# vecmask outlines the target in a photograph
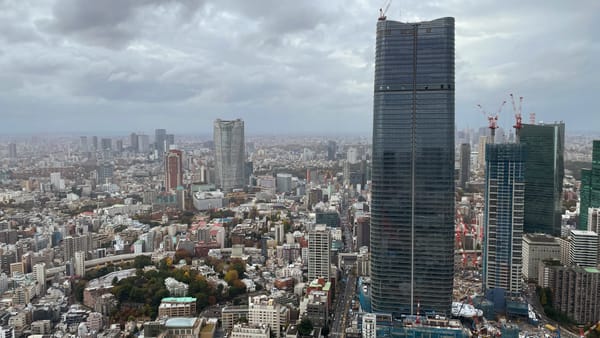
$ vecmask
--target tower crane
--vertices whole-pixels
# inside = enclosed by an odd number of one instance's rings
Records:
[[[386,20],[386,15],[387,11],[389,8],[391,4],[391,0],[389,0],[385,3],[387,4],[383,7],[379,9],[380,13],[378,20],[382,21]]]
[[[503,107],[506,103],[505,99],[501,104],[495,115],[489,114],[485,111],[481,105],[479,103],[477,106],[484,115],[485,116],[487,116],[488,122],[488,128],[490,129],[491,139],[491,143],[493,144],[495,140],[495,131],[498,127],[497,120],[498,120],[498,116],[500,113]]]
[[[519,98],[519,105],[517,109],[514,96],[511,92],[510,96],[516,121],[515,125],[513,126],[515,129],[515,135],[517,144],[519,142],[520,130],[522,127],[522,106],[523,98],[521,95]]]

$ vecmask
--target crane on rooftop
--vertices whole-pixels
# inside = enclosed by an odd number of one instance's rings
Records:
[[[387,11],[389,8],[391,4],[391,0],[388,0],[385,6],[379,9],[380,13],[378,20],[382,21],[386,20],[386,15]]]
[[[522,106],[523,98],[521,95],[519,98],[519,105],[517,109],[514,96],[511,92],[510,96],[515,117],[516,122],[514,126],[515,130],[515,135],[517,144],[519,142],[520,130],[522,127]]]
[[[488,122],[488,127],[490,130],[491,140],[489,142],[493,144],[495,140],[495,131],[498,127],[497,120],[498,122],[498,117],[503,107],[506,103],[505,99],[501,104],[495,115],[489,114],[485,111],[482,105],[478,104],[477,106],[484,115],[485,116],[487,116]]]

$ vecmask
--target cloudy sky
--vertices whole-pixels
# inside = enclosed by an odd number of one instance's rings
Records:
[[[210,133],[215,118],[244,118],[248,133],[282,134],[371,133],[374,47],[376,18],[384,0],[251,0],[0,0],[0,133],[74,132],[72,133],[150,131],[161,127],[177,133]],[[600,130],[600,36],[600,0],[563,1],[469,0],[419,1],[393,0],[387,18],[402,21],[428,20],[450,15],[456,17],[456,107],[458,127],[477,127],[485,125],[485,119],[474,106],[481,104],[493,112],[510,92],[524,97],[523,112],[536,112],[537,119],[546,121],[565,120],[568,131]],[[500,126],[510,127],[513,121],[510,100],[500,118]]]

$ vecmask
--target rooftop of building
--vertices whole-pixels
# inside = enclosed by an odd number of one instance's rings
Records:
[[[547,243],[551,243],[555,242],[556,238],[552,236],[547,234],[541,233],[529,233],[524,235],[524,240],[525,238],[528,242]]]
[[[175,328],[194,327],[198,318],[194,317],[176,317],[174,318],[170,318],[166,320],[165,325],[166,328]]]
[[[197,299],[193,297],[167,297],[160,300],[163,302],[175,302],[184,303],[191,302],[195,302]]]

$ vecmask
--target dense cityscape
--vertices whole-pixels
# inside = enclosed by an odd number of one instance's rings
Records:
[[[455,17],[445,17],[428,21],[406,22],[386,17],[389,4],[381,9],[373,36],[375,50],[373,91],[363,93],[373,98],[372,127],[357,134],[298,132],[250,133],[250,126],[265,123],[258,118],[214,118],[210,135],[179,133],[157,123],[154,130],[135,129],[125,133],[17,133],[0,135],[0,338],[27,337],[115,338],[120,337],[244,338],[509,337],[600,337],[600,175],[600,134],[574,132],[566,121],[546,122],[544,112],[529,113],[523,108],[529,99],[516,92],[499,96],[500,109],[491,111],[478,105],[476,128],[458,125],[455,110]]]

